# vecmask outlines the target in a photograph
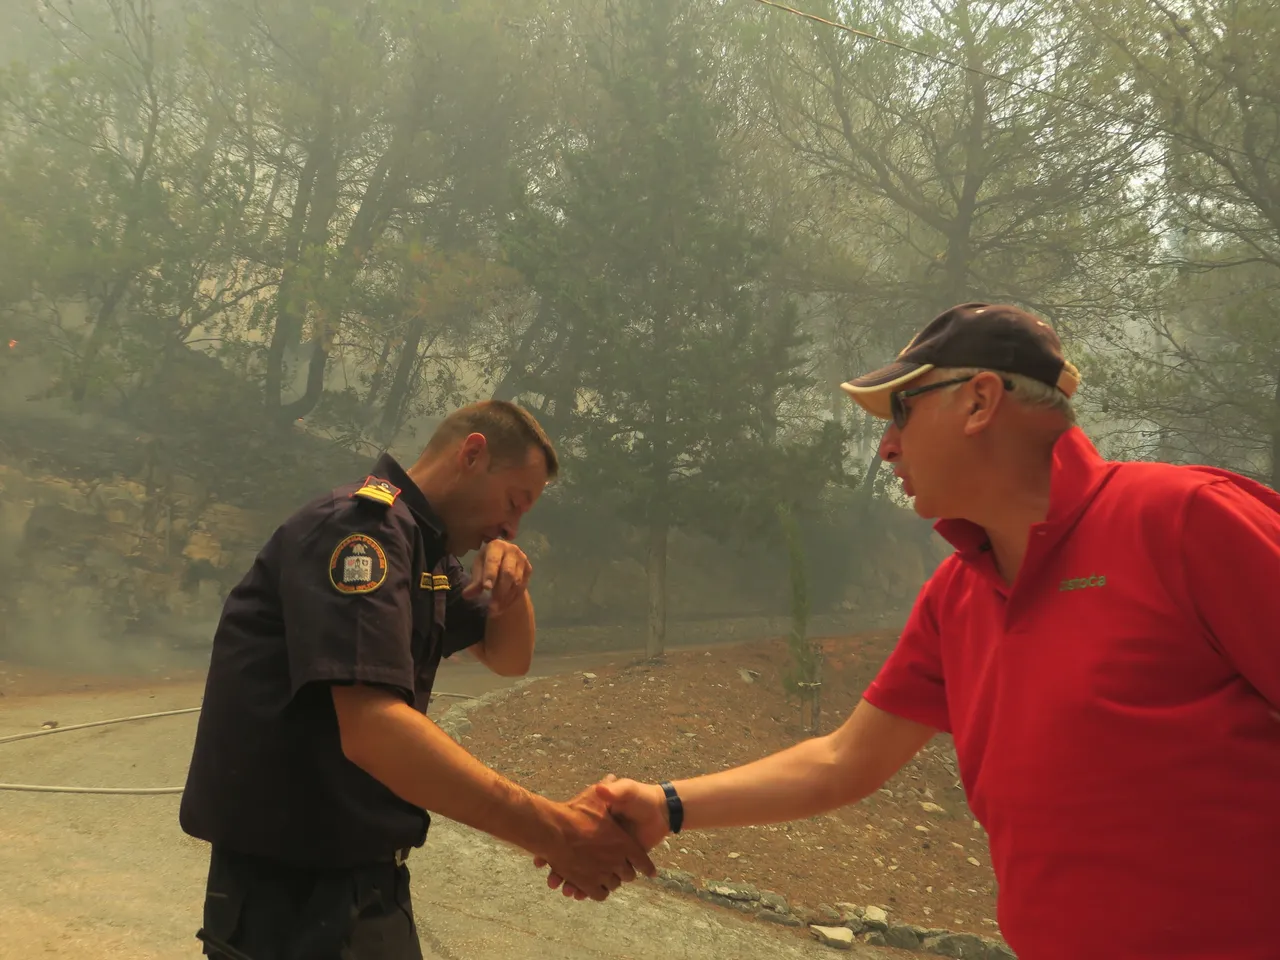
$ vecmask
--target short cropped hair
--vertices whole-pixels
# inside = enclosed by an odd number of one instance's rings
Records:
[[[947,378],[971,377],[981,372],[996,372],[1013,384],[1012,395],[1016,401],[1027,407],[1052,410],[1060,414],[1068,424],[1074,425],[1077,421],[1076,411],[1070,398],[1055,387],[1022,375],[993,370],[988,371],[984,368],[949,368],[940,372],[941,376]]]
[[[559,458],[549,438],[534,416],[523,408],[505,400],[486,400],[467,405],[451,413],[439,424],[428,443],[425,454],[439,453],[474,433],[485,436],[493,462],[507,464],[523,462],[530,448],[539,449],[544,456],[548,480],[555,479],[559,471]]]

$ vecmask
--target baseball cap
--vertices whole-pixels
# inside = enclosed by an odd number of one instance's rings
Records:
[[[1013,305],[972,302],[949,308],[918,333],[892,363],[840,385],[868,413],[882,419],[891,419],[891,395],[935,368],[974,368],[1021,375],[1057,388],[1069,398],[1077,391],[1081,379],[1077,368],[1064,358],[1061,341],[1047,322]]]

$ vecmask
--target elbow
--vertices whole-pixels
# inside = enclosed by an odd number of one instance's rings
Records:
[[[827,809],[841,808],[864,800],[882,786],[887,778],[881,777],[865,763],[858,763],[856,757],[850,757],[847,751],[841,750],[834,733],[823,737],[823,762],[820,769],[822,781],[819,788],[828,805]]]
[[[342,753],[345,759],[362,769],[366,769],[367,757],[367,752],[364,741],[360,738],[345,731],[340,731],[340,740]]]
[[[828,735],[819,739],[821,750],[821,758],[816,770],[818,782],[813,785],[814,793],[821,798],[820,802],[823,810],[834,810],[855,802],[862,798],[857,795],[848,768]]]
[[[494,671],[497,675],[507,678],[521,678],[527,676],[532,666],[532,657],[528,658],[522,658],[516,661],[504,663],[499,663],[497,667]]]
[[[519,678],[527,675],[532,667],[533,652],[531,648],[522,649],[516,648],[509,644],[498,644],[491,646],[487,639],[473,648],[473,653],[493,674],[506,678]]]
[[[339,722],[340,745],[343,756],[353,764],[368,772],[369,754],[369,739],[358,725]]]

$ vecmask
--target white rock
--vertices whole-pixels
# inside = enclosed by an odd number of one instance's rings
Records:
[[[854,942],[854,935],[852,930],[846,927],[811,926],[810,929],[813,936],[825,945],[840,949],[851,949]]]
[[[596,674],[589,672],[584,672],[583,675],[584,679],[589,680],[593,680],[597,678]]]
[[[980,866],[980,861],[976,858],[971,856],[967,858],[967,862],[974,866]]]
[[[919,804],[923,811],[930,813],[944,814],[946,813],[945,809],[938,804],[930,801],[924,801]]]
[[[887,923],[888,918],[885,910],[878,906],[870,905],[865,908],[863,916],[864,920],[871,922]]]

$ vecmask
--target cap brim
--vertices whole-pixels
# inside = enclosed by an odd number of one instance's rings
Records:
[[[886,420],[892,419],[890,395],[935,368],[932,364],[919,364],[897,361],[877,370],[841,384],[841,388],[872,416]]]

